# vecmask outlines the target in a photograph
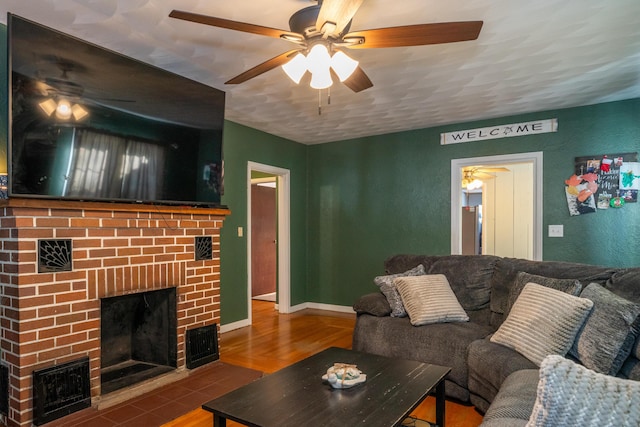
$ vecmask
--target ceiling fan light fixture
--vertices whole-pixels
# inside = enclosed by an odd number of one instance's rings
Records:
[[[74,104],[71,108],[71,112],[73,116],[76,121],[79,121],[83,119],[87,116],[89,115],[89,113],[85,108],[78,104]]]
[[[330,87],[333,83],[330,72],[328,64],[325,68],[318,68],[312,73],[312,77],[310,82],[310,86],[315,89],[325,89]]]
[[[331,60],[327,47],[323,44],[315,44],[311,49],[307,57],[307,67],[310,72],[315,74],[317,72],[325,72],[329,73],[329,69]]]
[[[340,79],[340,82],[343,82],[351,76],[358,66],[359,62],[351,58],[342,51],[337,51],[331,59],[331,67]]]
[[[467,184],[466,188],[471,191],[472,190],[478,189],[482,187],[483,186],[483,182],[482,181],[478,179],[474,179],[474,180]]]
[[[298,84],[307,70],[307,61],[305,56],[301,53],[297,53],[291,60],[282,66],[282,68],[289,78],[297,84]]]
[[[44,112],[47,116],[51,116],[56,110],[57,108],[57,104],[53,99],[49,98],[43,101],[42,101],[38,104],[39,106]]]
[[[65,99],[61,99],[58,103],[56,110],[56,117],[63,120],[67,120],[71,118],[72,112],[71,105],[69,101]]]

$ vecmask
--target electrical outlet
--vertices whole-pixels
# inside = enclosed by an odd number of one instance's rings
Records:
[[[548,236],[551,237],[563,237],[563,225],[549,225],[548,230]]]
[[[237,231],[238,237],[243,237],[243,226],[242,228],[241,226],[237,228]]]

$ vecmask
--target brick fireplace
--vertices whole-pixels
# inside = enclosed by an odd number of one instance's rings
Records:
[[[220,312],[220,230],[228,210],[220,209],[109,203],[46,201],[34,199],[9,199],[0,203],[0,282],[1,286],[0,325],[0,363],[8,368],[8,389],[0,394],[8,394],[8,411],[0,420],[11,426],[31,425],[34,419],[34,374],[78,360],[89,360],[90,394],[92,404],[97,405],[104,397],[101,392],[101,301],[107,298],[175,288],[175,365],[178,372],[187,370],[185,337],[188,331],[204,327],[218,329]]]

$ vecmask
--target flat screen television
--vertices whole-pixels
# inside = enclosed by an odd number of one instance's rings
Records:
[[[9,197],[51,198],[68,200],[109,201],[220,207],[223,188],[223,132],[225,92],[128,57],[9,13],[8,20],[10,117],[9,146]]]

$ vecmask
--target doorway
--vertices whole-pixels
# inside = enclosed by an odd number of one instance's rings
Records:
[[[481,203],[483,215],[482,236],[478,243],[482,253],[525,258],[537,260],[542,260],[542,152],[527,153],[459,159],[452,159],[451,176],[451,254],[463,254],[463,224],[467,234],[468,226],[467,210],[465,200],[468,195],[462,192],[463,171],[473,166],[509,169],[508,173],[494,173],[494,178],[486,180],[482,187]],[[524,213],[519,213],[517,209],[525,209]],[[466,239],[464,245],[468,247]]]
[[[252,256],[253,250],[252,220],[253,201],[252,176],[259,174],[266,177],[275,184],[276,226],[275,250],[276,266],[276,288],[277,302],[276,306],[279,313],[289,313],[291,309],[290,304],[290,170],[253,162],[248,162],[247,173],[247,283],[247,301],[248,323],[252,323],[252,299],[253,265]]]
[[[251,187],[251,229],[250,233],[251,239],[251,299],[273,302],[277,302],[277,184],[275,176],[252,172]]]

